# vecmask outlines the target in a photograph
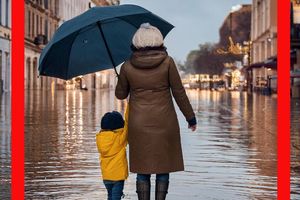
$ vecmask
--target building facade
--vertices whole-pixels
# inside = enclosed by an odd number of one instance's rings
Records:
[[[49,89],[55,87],[57,79],[49,77],[38,77],[38,69],[39,57],[42,49],[52,37],[57,28],[58,28],[60,19],[59,14],[59,0],[26,0],[25,3],[25,89]]]
[[[251,65],[248,69],[251,79],[247,79],[251,82],[250,86],[252,90],[257,91],[268,92],[268,93],[277,91],[277,1],[273,0],[252,0],[252,11],[251,34],[251,43],[252,41],[251,50]]]
[[[38,66],[40,53],[45,46],[51,39],[53,35],[59,26],[66,21],[79,15],[86,11],[93,6],[98,6],[119,5],[119,1],[113,0],[26,0],[25,17],[25,89],[48,89],[53,88],[57,89],[74,88],[80,78],[80,88],[83,84],[87,89],[110,88],[115,87],[115,75],[112,70],[108,70],[101,72],[86,75],[75,78],[72,80],[67,82],[60,79],[48,77],[38,76]],[[65,87],[68,85],[69,83],[69,87]]]
[[[118,5],[120,4],[120,0],[91,0],[91,3],[95,5],[96,6],[109,6]]]
[[[11,89],[11,36],[11,0],[0,0],[0,94],[4,91],[10,91]]]
[[[87,0],[60,0],[59,3],[59,8],[63,8],[61,9],[59,9],[59,13],[60,19],[61,19],[60,24],[77,16],[81,14],[89,9],[89,1]]]

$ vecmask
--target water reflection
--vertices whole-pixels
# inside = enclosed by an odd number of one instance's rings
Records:
[[[292,199],[300,199],[300,125],[299,121],[300,111],[300,99],[292,99],[291,104],[291,195]]]
[[[1,184],[0,199],[10,199],[11,177],[10,175],[11,171],[11,166],[10,168],[11,160],[11,141],[10,120],[10,103],[11,105],[10,97],[10,93],[0,93],[0,143],[1,155],[0,153],[1,167]]]
[[[193,198],[195,199],[276,199],[276,153],[276,122],[276,98],[261,96],[254,96],[238,92],[224,93],[205,91],[200,91],[197,99],[191,98],[193,105],[198,111],[199,129],[195,139],[189,141],[189,148],[185,148],[186,166],[191,170],[191,177],[198,176],[199,183],[197,186],[191,183],[186,189],[187,193],[194,187],[194,191],[203,191]],[[195,91],[191,91],[191,97],[194,95]],[[190,133],[186,133],[186,137],[190,137]],[[274,122],[268,124],[268,120]],[[192,165],[187,166],[187,162]]]
[[[169,198],[175,200],[188,199],[229,199],[249,200],[256,199],[276,199],[276,105],[277,98],[257,95],[252,96],[246,93],[189,90],[188,94],[197,116],[199,127],[196,133],[192,133],[187,129],[187,125],[182,115],[178,111],[181,129],[186,171],[172,174]],[[97,149],[95,145],[95,134],[100,127],[100,118],[106,112],[113,110],[124,111],[125,102],[115,100],[113,91],[105,91],[58,91],[52,92],[29,91],[26,95],[26,136],[25,162],[26,175],[25,179],[26,185],[26,199],[106,199],[106,191],[101,181]],[[125,186],[126,199],[135,199],[135,177],[132,173]]]

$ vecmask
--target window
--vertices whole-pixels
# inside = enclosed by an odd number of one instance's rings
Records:
[[[261,60],[259,61],[264,61],[266,58],[266,53],[265,49],[266,43],[265,41],[262,41],[261,46]]]
[[[2,0],[0,0],[0,25],[2,25]]]
[[[28,29],[28,33],[27,34],[30,39],[31,35],[31,13],[32,12],[28,11],[28,23],[27,21]]]
[[[262,14],[261,19],[261,24],[262,24],[261,26],[262,30],[261,28],[262,34],[266,29],[266,25],[265,24],[266,18],[266,14],[265,1],[263,1],[261,5],[261,10]]]
[[[5,19],[5,25],[8,26],[9,26],[8,22],[9,18],[9,11],[10,13],[9,8],[9,2],[10,1],[6,0],[6,5],[5,16],[6,14]]]
[[[51,39],[52,35],[52,24],[50,20],[49,25],[49,36],[48,34],[49,41]]]
[[[47,38],[48,40],[48,21],[46,18],[45,20],[44,24],[45,22],[44,31],[45,31],[44,34]]]
[[[260,61],[259,58],[259,48],[257,44],[254,44],[253,47],[253,62],[255,63]]]
[[[44,3],[45,9],[48,9],[48,0],[44,0]]]
[[[28,57],[26,63],[26,69],[25,67],[26,72],[25,76],[26,82],[26,87],[29,88],[30,88],[31,76],[31,61],[30,57]]]
[[[36,15],[36,26],[37,24],[36,29],[36,35],[35,36],[40,33],[38,32],[40,31],[39,28],[39,15]]]
[[[0,49],[0,82],[2,79],[2,52]],[[0,87],[0,89],[1,89],[1,88]]]
[[[43,20],[41,15],[40,20],[40,34],[42,34],[43,30]]]
[[[267,41],[267,58],[271,57],[271,51],[272,39],[271,41]]]
[[[54,11],[55,15],[58,15],[58,2],[59,1],[55,0],[55,6]]]
[[[31,37],[33,38],[35,35],[35,15],[36,14],[32,13],[32,28]]]
[[[6,76],[5,81],[5,87],[8,91],[9,90],[10,84],[10,66],[9,68],[10,64],[9,57],[9,53],[7,52],[5,52],[5,67],[6,71],[5,78]]]

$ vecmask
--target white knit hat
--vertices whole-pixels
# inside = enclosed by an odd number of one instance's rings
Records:
[[[163,37],[159,29],[151,25],[149,24],[151,23],[145,23],[141,24],[139,29],[138,29],[133,37],[132,42],[133,45],[137,48],[151,47],[155,47],[163,45]]]

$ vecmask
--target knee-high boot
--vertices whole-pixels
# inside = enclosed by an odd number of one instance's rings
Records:
[[[165,200],[166,198],[167,192],[168,194],[169,181],[156,180],[155,198],[155,200]]]
[[[150,181],[144,181],[138,180],[136,183],[136,191],[138,196],[138,200],[150,200]]]

